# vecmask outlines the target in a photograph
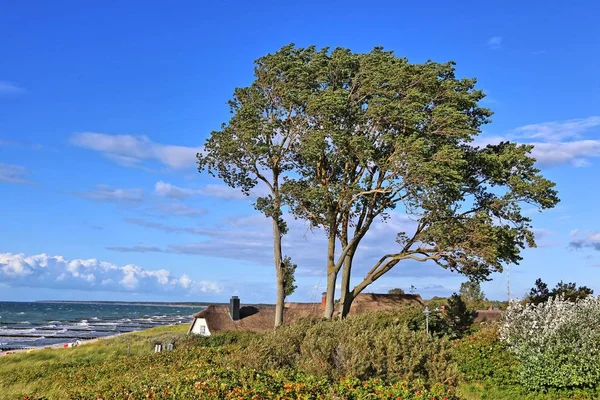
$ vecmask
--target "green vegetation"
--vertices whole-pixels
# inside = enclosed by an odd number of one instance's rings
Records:
[[[527,301],[534,304],[539,304],[547,301],[551,298],[560,297],[570,301],[574,301],[585,298],[593,294],[593,290],[585,286],[577,287],[576,283],[564,283],[561,281],[556,285],[554,289],[550,290],[547,285],[541,279],[537,279],[534,286],[530,291],[527,297]]]
[[[480,282],[470,280],[465,282],[461,283],[459,294],[470,308],[476,309],[480,309],[484,308],[486,301],[485,295],[480,286]]]
[[[597,323],[600,299],[588,298],[577,302],[552,300],[542,305],[511,305],[499,327],[494,325],[468,326],[453,323],[455,313],[448,312],[457,304],[448,300],[448,311],[430,315],[432,334],[428,339],[424,331],[423,308],[410,305],[392,312],[374,312],[339,320],[306,320],[266,333],[224,333],[207,337],[186,335],[187,326],[162,327],[87,344],[70,349],[44,350],[7,356],[0,359],[0,399],[257,399],[435,399],[551,400],[558,399],[595,399],[600,397],[598,382],[598,335],[593,328]],[[549,317],[558,323],[558,329],[531,329],[527,323]],[[156,343],[175,343],[175,350],[155,354],[151,351]],[[583,354],[575,350],[578,346],[584,349]],[[463,301],[457,294],[453,301]]]
[[[367,53],[356,53],[344,48],[300,48],[291,44],[255,61],[254,80],[249,86],[235,89],[230,105],[232,116],[222,129],[211,133],[198,157],[199,171],[205,170],[247,195],[259,184],[267,189],[268,195],[257,198],[254,207],[272,220],[277,287],[275,327],[281,325],[286,282],[282,252],[282,238],[286,231],[284,210],[325,232],[328,245],[325,253],[327,281],[324,317],[330,319],[337,314],[344,319],[357,295],[400,263],[407,261],[430,262],[477,280],[485,280],[493,272],[502,271],[503,265],[520,262],[522,248],[536,246],[530,218],[522,214],[521,205],[527,204],[542,210],[554,207],[559,201],[554,183],[543,177],[530,154],[534,146],[507,142],[479,147],[471,145],[493,113],[478,103],[486,96],[476,86],[476,79],[457,78],[453,62],[439,63],[430,61],[414,64],[378,46]],[[396,233],[396,245],[383,252],[355,287],[350,285],[353,261],[365,236],[376,224],[385,222],[392,211],[407,215],[415,224],[414,230]],[[340,308],[335,311],[335,287],[341,272]]]

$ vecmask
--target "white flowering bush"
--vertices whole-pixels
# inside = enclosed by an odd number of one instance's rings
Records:
[[[509,305],[499,331],[501,340],[505,342],[510,350],[520,359],[520,382],[529,389],[558,388],[562,389],[577,388],[594,388],[600,386],[600,297],[589,297],[573,302],[559,297],[551,298],[546,302],[537,305],[531,304],[523,305],[515,301]]]

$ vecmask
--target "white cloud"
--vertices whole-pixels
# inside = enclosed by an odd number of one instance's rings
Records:
[[[154,207],[153,206],[153,210],[159,211],[161,213],[170,216],[180,216],[194,218],[198,216],[206,214],[206,210],[202,208],[197,208],[191,207],[181,203],[160,203]]]
[[[583,134],[593,128],[600,126],[600,116],[591,116],[586,118],[547,122],[535,124],[529,124],[515,129],[512,133],[517,136],[525,138],[535,139],[546,142],[559,142],[568,139],[574,139],[581,138]]]
[[[0,96],[11,96],[18,95],[26,93],[26,91],[24,88],[20,87],[13,83],[6,81],[0,81]]]
[[[489,48],[494,50],[499,49],[503,47],[503,37],[501,36],[494,36],[489,39],[488,38],[487,44]]]
[[[473,142],[473,146],[484,146],[488,144],[495,144],[507,140],[519,143],[535,145],[531,155],[542,165],[551,166],[563,164],[571,164],[577,167],[582,167],[590,165],[589,158],[600,157],[600,139],[588,139],[584,137],[596,128],[600,127],[600,116],[591,116],[590,117],[563,121],[555,121],[525,125],[509,131],[505,136],[492,136],[482,135]]]
[[[173,199],[182,200],[187,197],[198,195],[209,196],[224,199],[242,199],[247,197],[240,191],[232,188],[226,185],[216,184],[209,184],[202,188],[198,189],[183,188],[161,181],[160,181],[155,184],[155,193],[161,196],[173,198]]]
[[[219,282],[203,281],[195,281],[185,274],[179,277],[174,276],[167,269],[149,270],[132,264],[121,266],[92,259],[80,259],[68,260],[61,256],[51,256],[44,254],[28,256],[24,254],[0,253],[0,281],[13,287],[67,288],[72,289],[122,291],[149,292],[161,291],[165,292],[181,290],[185,290],[189,293],[193,293],[199,290],[204,293],[219,293],[223,290]]]
[[[214,197],[224,199],[244,199],[248,197],[238,190],[236,190],[226,185],[213,184],[209,184],[199,190],[202,195]]]
[[[17,184],[30,184],[33,183],[26,178],[29,172],[25,167],[14,165],[0,163],[0,182],[12,183]]]
[[[185,274],[179,278],[179,284],[186,289],[190,287],[190,285],[194,282]]]
[[[146,162],[157,162],[174,169],[179,169],[190,168],[194,166],[196,161],[196,154],[202,151],[202,147],[192,147],[173,145],[166,145],[153,142],[147,136],[121,135],[115,135],[91,132],[84,132],[73,135],[70,140],[71,144],[80,147],[100,152],[108,159],[120,165],[128,167],[140,167]]]
[[[143,199],[143,190],[135,188],[131,189],[120,189],[112,188],[107,185],[97,185],[95,189],[90,191],[77,193],[77,196],[90,200],[101,202],[110,202],[124,204],[134,204],[136,205],[142,203]]]
[[[193,195],[197,193],[197,190],[178,187],[162,181],[160,181],[155,184],[155,193],[161,196],[173,198],[174,199],[183,200],[185,197]]]
[[[532,155],[540,164],[549,165],[554,165],[570,163],[577,167],[582,167],[590,164],[587,158],[596,157],[600,156],[600,140],[582,140],[580,141],[553,143],[530,143],[535,146],[532,151]]]

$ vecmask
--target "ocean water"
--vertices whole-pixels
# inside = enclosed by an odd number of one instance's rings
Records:
[[[143,330],[156,326],[178,324],[191,322],[192,315],[203,308],[198,306],[146,305],[122,303],[117,304],[97,303],[12,302],[0,302],[0,351],[51,345],[73,342],[79,339],[83,340],[111,336],[121,333]]]

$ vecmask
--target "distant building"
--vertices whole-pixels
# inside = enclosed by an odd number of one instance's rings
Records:
[[[498,309],[494,309],[490,306],[487,310],[476,310],[474,313],[474,323],[491,322],[495,322],[499,320],[502,316],[502,312]]]
[[[275,305],[240,305],[240,299],[236,296],[232,296],[229,305],[210,305],[195,315],[189,329],[189,333],[208,336],[217,333],[229,331],[239,331],[264,332],[272,330],[275,317]],[[358,295],[352,304],[349,315],[356,315],[372,311],[392,310],[404,305],[413,304],[423,306],[423,302],[419,294],[379,294],[366,293]],[[322,317],[324,301],[317,303],[285,303],[284,323],[289,324],[302,319],[318,319]]]

